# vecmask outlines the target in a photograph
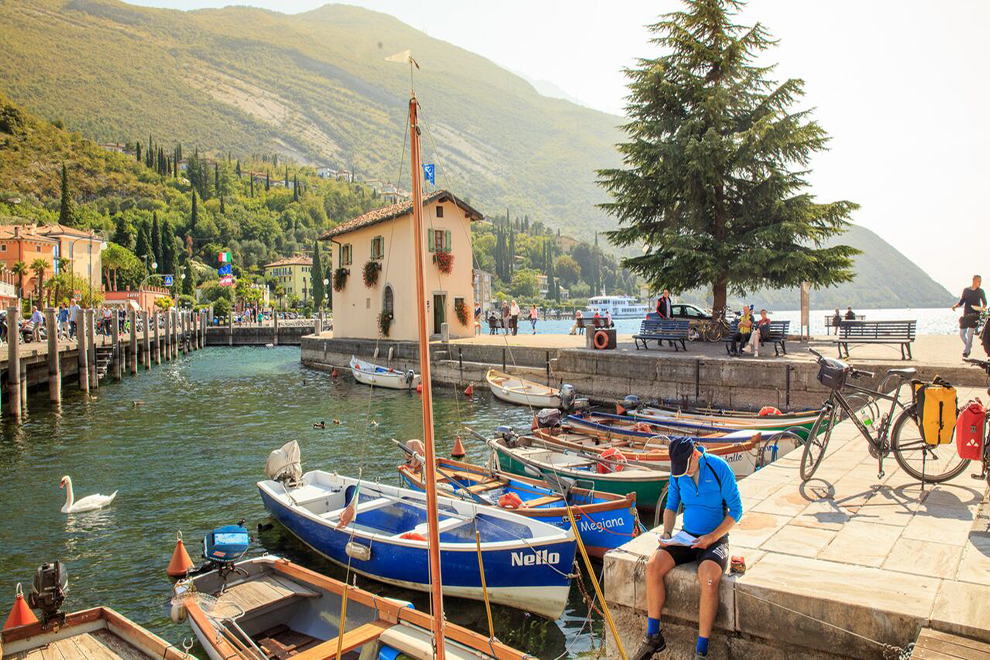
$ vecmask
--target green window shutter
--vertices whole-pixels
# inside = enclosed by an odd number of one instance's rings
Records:
[[[435,252],[435,231],[432,229],[428,229],[428,240],[429,252]]]
[[[451,245],[452,247],[451,238],[451,230],[445,230],[444,235],[444,251],[449,252],[451,251]]]

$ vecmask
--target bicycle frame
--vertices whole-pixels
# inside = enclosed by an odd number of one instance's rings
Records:
[[[887,442],[890,426],[894,418],[894,413],[899,406],[903,410],[908,408],[898,400],[900,391],[905,382],[901,380],[893,394],[888,394],[850,384],[846,384],[843,389],[867,395],[872,398],[887,400],[891,402],[890,411],[886,414],[881,416],[876,438],[872,436],[869,429],[865,426],[851,406],[841,390],[832,390],[828,403],[837,402],[840,409],[844,411],[853,422],[860,433],[875,451],[880,461],[889,454],[889,443]]]

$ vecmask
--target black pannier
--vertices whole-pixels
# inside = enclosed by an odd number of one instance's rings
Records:
[[[820,383],[826,387],[835,390],[839,390],[844,386],[850,371],[850,367],[840,360],[825,358],[821,363],[820,369],[817,377]]]

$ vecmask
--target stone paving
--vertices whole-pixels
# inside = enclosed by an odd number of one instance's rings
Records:
[[[744,657],[730,638],[767,640],[764,657],[784,657],[819,656],[823,649],[848,657],[866,658],[883,657],[881,643],[901,647],[915,640],[922,626],[990,642],[990,536],[986,519],[974,526],[977,509],[987,496],[987,482],[971,479],[975,464],[949,483],[922,488],[889,458],[884,462],[885,477],[877,477],[877,461],[868,455],[866,442],[847,421],[832,435],[828,453],[813,479],[802,485],[799,473],[800,449],[740,482],[745,514],[730,534],[731,554],[744,556],[749,570],[743,576],[723,580],[713,658]],[[635,648],[642,630],[645,607],[645,561],[657,545],[651,532],[608,554],[605,564],[606,598],[620,612],[623,642]],[[663,616],[684,623],[697,621],[697,579],[692,569],[677,568],[667,580],[671,594]],[[987,398],[985,389],[961,388],[960,403],[977,394]],[[768,649],[773,645],[787,650],[775,655]]]

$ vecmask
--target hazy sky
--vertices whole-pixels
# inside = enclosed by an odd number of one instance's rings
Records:
[[[839,0],[751,0],[740,22],[761,21],[780,42],[767,56],[767,63],[778,63],[777,76],[805,78],[807,93],[802,107],[815,107],[815,116],[832,137],[830,150],[813,160],[812,189],[822,200],[847,199],[862,204],[853,221],[877,232],[957,295],[977,271],[990,280],[990,231],[984,196],[990,188],[990,132],[986,119],[990,105],[986,71],[990,47],[985,31],[990,15],[990,1]],[[488,2],[444,0],[350,0],[353,4],[388,13],[432,36],[454,43],[532,78],[548,81],[590,106],[621,115],[625,90],[623,67],[634,65],[635,58],[658,55],[645,27],[662,12],[680,7],[676,0],[567,1],[501,0]],[[285,12],[307,11],[326,3],[320,0],[130,0],[138,4],[181,9],[247,4]]]

